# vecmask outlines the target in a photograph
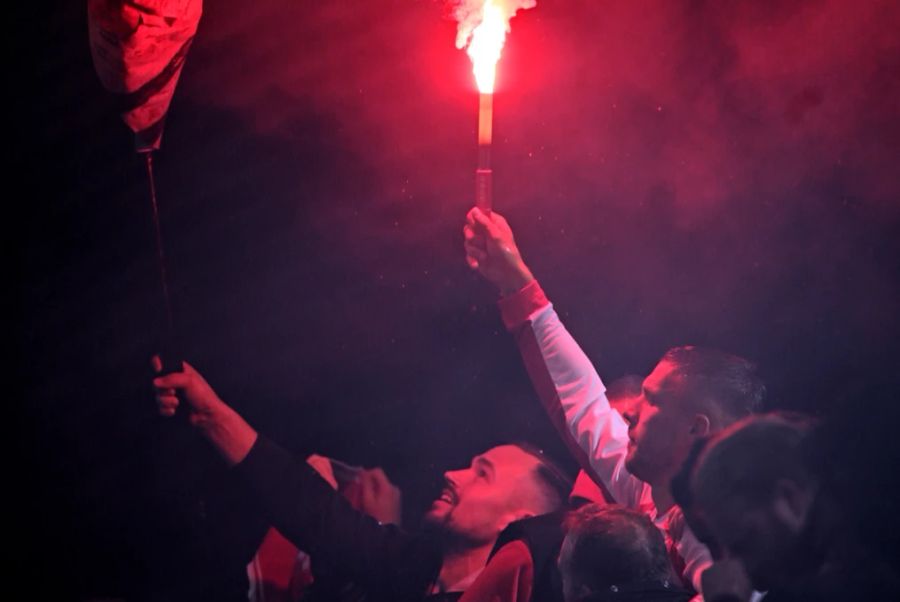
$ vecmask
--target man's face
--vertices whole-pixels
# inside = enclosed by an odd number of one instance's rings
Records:
[[[526,510],[537,494],[537,484],[534,476],[539,460],[515,445],[502,445],[491,449],[473,459],[469,467],[444,473],[446,484],[440,497],[434,501],[425,518],[426,522],[456,536],[475,544],[491,543],[508,523],[532,513]]]
[[[659,363],[643,383],[641,396],[622,414],[629,426],[629,444],[626,459],[626,466],[631,473],[641,479],[652,484],[667,483],[687,456],[694,437],[691,431],[691,425],[694,417],[693,413],[686,411],[682,399],[684,387],[673,363],[664,360]]]

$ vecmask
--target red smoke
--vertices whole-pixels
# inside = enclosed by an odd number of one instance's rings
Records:
[[[495,208],[510,217],[538,271],[587,322],[614,290],[622,313],[617,319],[602,311],[615,339],[644,338],[650,348],[704,338],[721,345],[787,323],[804,332],[821,332],[812,304],[828,315],[838,312],[866,332],[877,333],[899,294],[890,267],[868,259],[866,242],[900,217],[900,82],[900,36],[896,35],[900,4],[891,1],[721,2],[647,0],[626,2],[542,2],[517,16],[498,70],[494,118]],[[364,168],[375,180],[362,194],[328,190],[330,209],[312,217],[325,238],[341,242],[341,260],[379,285],[419,298],[425,306],[445,303],[453,266],[462,265],[458,228],[471,199],[476,97],[467,56],[454,48],[455,23],[442,18],[439,3],[283,3],[209,6],[205,28],[197,39],[182,92],[186,101],[231,112],[256,135],[274,138],[302,150],[311,144],[290,126],[299,120],[327,118],[330,139],[358,161],[346,173]],[[403,258],[427,258],[428,275],[410,272]],[[866,290],[864,308],[841,292]],[[277,203],[296,202],[287,190]],[[251,160],[245,177],[255,177]]]

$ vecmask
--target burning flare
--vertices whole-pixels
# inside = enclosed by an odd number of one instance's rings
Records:
[[[536,4],[536,0],[460,0],[454,7],[453,16],[459,22],[456,43],[457,49],[465,48],[473,64],[473,70],[479,91],[483,94],[490,94],[494,92],[495,71],[509,26],[509,21],[519,9],[533,8]]]
[[[536,6],[536,0],[451,0],[453,17],[459,22],[456,41],[457,49],[466,48],[473,65],[473,70],[479,91],[478,136],[478,161],[475,173],[475,205],[487,214],[492,211],[492,178],[491,159],[493,104],[493,97],[496,67],[509,27],[509,21],[519,9],[527,9]]]

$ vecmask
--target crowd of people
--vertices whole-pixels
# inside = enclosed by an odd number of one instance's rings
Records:
[[[192,427],[220,453],[238,484],[260,504],[271,527],[268,548],[277,540],[290,558],[281,588],[266,587],[259,557],[249,572],[253,600],[458,600],[466,602],[645,600],[900,600],[897,537],[890,526],[897,499],[897,445],[890,445],[893,406],[862,396],[847,411],[821,421],[793,413],[761,413],[766,389],[749,360],[717,350],[686,345],[667,350],[647,377],[621,379],[608,386],[566,328],[521,255],[509,225],[500,214],[471,209],[463,228],[467,263],[500,291],[499,313],[518,346],[538,398],[582,470],[574,483],[539,450],[519,441],[497,446],[474,457],[466,468],[444,472],[445,486],[416,531],[397,526],[399,493],[381,470],[362,470],[354,478],[364,484],[350,496],[335,476],[341,465],[322,458],[298,459],[256,430],[223,400],[189,363],[153,379],[160,414],[187,413]]]

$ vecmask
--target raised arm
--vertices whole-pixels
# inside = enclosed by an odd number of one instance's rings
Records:
[[[622,417],[608,404],[604,385],[589,359],[564,326],[521,256],[508,223],[500,214],[494,212],[489,216],[475,208],[469,212],[464,230],[466,255],[470,267],[477,270],[500,291],[502,297],[499,304],[505,325],[513,333],[536,391],[552,421],[565,440],[575,442],[577,448],[573,452],[582,464],[586,464],[618,503],[636,508],[649,500],[649,487],[626,471],[624,464],[629,439],[627,425]]]
[[[218,451],[258,499],[272,524],[296,546],[310,554],[314,567],[327,565],[329,573],[344,576],[363,587],[376,598],[395,599],[415,599],[428,589],[440,570],[441,556],[437,542],[426,536],[409,534],[392,525],[381,525],[374,519],[354,509],[307,463],[298,461],[281,447],[261,436],[236,412],[222,401],[198,372],[185,362],[184,371],[156,378],[154,382],[160,414],[173,416],[180,404],[179,396],[185,401],[190,422]]]

